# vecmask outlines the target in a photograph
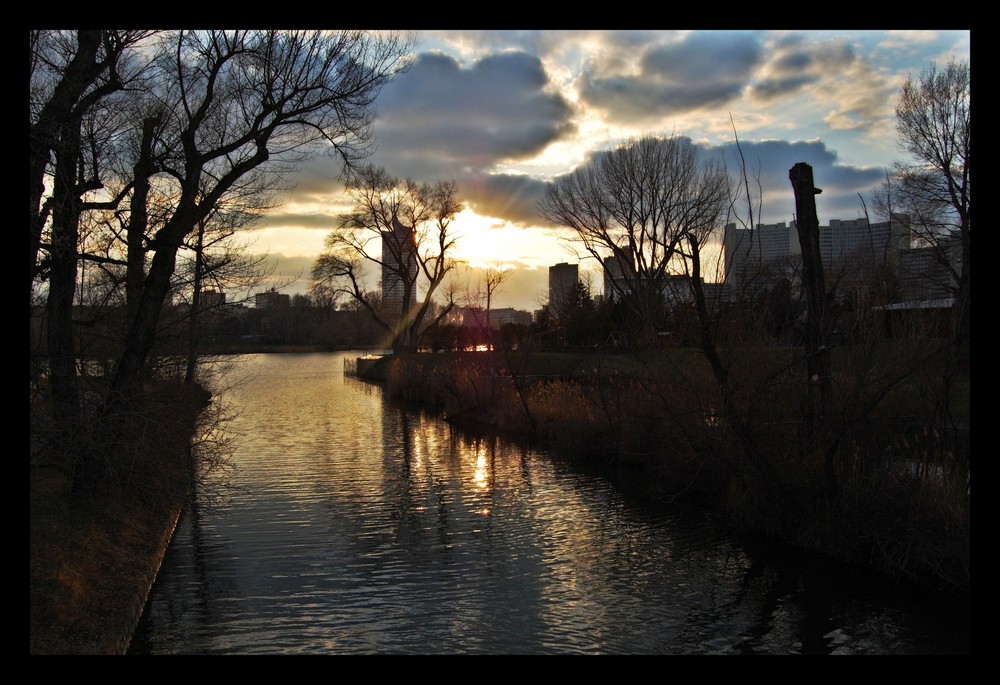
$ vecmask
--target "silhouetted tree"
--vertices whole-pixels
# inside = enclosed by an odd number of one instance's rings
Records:
[[[47,323],[50,390],[55,413],[63,421],[72,423],[79,410],[73,325],[73,306],[77,272],[81,217],[87,206],[85,196],[103,188],[110,139],[125,125],[116,114],[118,107],[112,100],[128,87],[135,87],[148,62],[133,50],[150,34],[146,31],[83,30],[79,31],[31,31],[29,53],[29,282],[33,291],[37,277],[48,280]]]
[[[511,273],[509,269],[491,267],[486,269],[477,286],[468,290],[466,296],[468,306],[483,312],[483,321],[479,322],[484,332],[484,341],[492,350],[493,344],[492,305],[495,294],[507,279]]]
[[[331,287],[365,309],[388,335],[393,351],[416,350],[425,329],[424,320],[432,305],[434,296],[455,264],[451,254],[456,242],[448,227],[462,207],[455,182],[440,181],[434,184],[420,184],[392,176],[383,168],[368,166],[359,170],[349,181],[347,191],[354,204],[354,211],[341,217],[339,224],[327,237],[325,250],[313,266],[313,282]],[[382,290],[374,291],[369,283],[373,267],[381,277],[381,283],[392,290],[391,296]],[[429,326],[444,317],[454,304],[453,293],[446,292],[448,303],[438,311]],[[424,299],[417,302],[417,289],[422,283]]]
[[[919,80],[909,79],[903,85],[896,107],[896,126],[900,148],[910,156],[910,160],[896,162],[880,193],[876,197],[876,208],[887,216],[905,217],[919,243],[933,247],[939,263],[948,269],[954,281],[953,332],[955,339],[968,341],[970,321],[971,269],[971,103],[970,64],[967,60],[950,62],[942,68],[933,63],[921,73]]]
[[[693,236],[700,243],[707,234],[716,229],[729,200],[730,180],[723,167],[715,163],[699,161],[694,145],[686,138],[649,136],[628,141],[550,184],[540,205],[541,215],[555,224],[571,228],[584,249],[611,270],[613,293],[634,311],[642,325],[645,342],[651,342],[663,314],[664,296],[670,276],[683,271],[684,252]]]
[[[249,173],[265,169],[275,177],[308,154],[323,152],[335,155],[348,170],[367,154],[371,137],[372,105],[382,86],[403,66],[402,59],[406,45],[397,39],[359,32],[294,32],[274,31],[201,31],[176,33],[171,54],[164,56],[157,94],[165,105],[169,136],[164,142],[168,154],[161,163],[164,174],[173,181],[174,208],[152,238],[156,250],[144,282],[143,293],[115,376],[114,390],[123,392],[140,378],[145,360],[152,346],[160,308],[169,288],[178,250],[194,227]]]

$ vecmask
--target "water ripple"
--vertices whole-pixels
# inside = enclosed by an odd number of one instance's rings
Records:
[[[133,653],[330,653],[673,654],[800,653],[817,644],[827,653],[899,653],[923,648],[906,641],[905,617],[855,603],[853,613],[828,597],[818,610],[800,575],[748,551],[706,515],[654,507],[627,498],[602,477],[582,474],[542,453],[496,439],[466,435],[431,415],[383,400],[381,388],[342,377],[343,355],[248,355],[235,370],[248,381],[224,391],[220,399],[240,409],[234,424],[237,490],[221,504],[185,515],[133,646]]]

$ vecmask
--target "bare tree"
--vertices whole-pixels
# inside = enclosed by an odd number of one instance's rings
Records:
[[[84,135],[81,130],[84,120],[110,96],[133,84],[146,68],[148,61],[136,58],[135,48],[152,34],[148,31],[91,30],[74,31],[31,31],[29,49],[29,263],[30,287],[34,287],[35,279],[46,271],[50,260],[39,261],[46,224],[53,219],[52,212],[56,204],[69,205],[71,196],[78,202],[84,193],[100,185],[100,170],[93,155],[80,149]],[[56,178],[67,187],[59,198],[53,195]],[[60,155],[63,162],[55,163]]]
[[[114,380],[114,391],[125,394],[140,378],[155,337],[157,318],[169,288],[178,252],[187,236],[250,172],[263,171],[275,178],[307,155],[322,152],[336,155],[348,170],[368,153],[373,115],[372,104],[384,84],[405,65],[406,42],[394,36],[381,36],[357,31],[333,32],[268,31],[199,31],[174,34],[170,53],[163,53],[155,92],[165,124],[158,146],[162,147],[158,168],[162,179],[170,181],[173,201],[170,212],[150,240],[154,251]]]
[[[416,349],[424,330],[424,319],[442,282],[455,265],[451,255],[456,240],[448,229],[455,216],[462,208],[455,183],[442,181],[432,184],[420,184],[392,176],[383,168],[369,166],[360,170],[349,182],[347,191],[354,204],[354,211],[341,217],[339,225],[327,236],[326,249],[313,266],[314,282],[330,285],[363,307],[390,337],[392,349],[397,352]],[[370,282],[373,267],[382,279],[377,298]],[[455,303],[449,294],[447,305],[439,310],[431,325],[445,316]],[[424,286],[424,300],[417,301],[418,288]]]
[[[941,69],[935,63],[923,70],[918,80],[908,79],[902,87],[896,109],[896,125],[900,148],[909,155],[910,160],[895,162],[892,173],[875,199],[876,208],[884,215],[906,217],[918,242],[933,248],[938,262],[948,269],[954,282],[953,335],[957,340],[967,340],[970,326],[971,198],[971,109],[970,64],[966,61],[951,61]]]
[[[554,224],[570,227],[585,250],[604,264],[615,295],[633,310],[648,341],[664,312],[664,297],[671,277],[683,272],[684,251],[692,235],[702,242],[704,234],[715,230],[728,202],[730,181],[723,167],[711,162],[700,162],[694,146],[688,138],[648,136],[637,140],[629,140],[550,185],[540,205],[542,215]]]
[[[484,321],[480,324],[484,328],[489,349],[493,350],[492,317],[492,307],[493,299],[496,293],[511,274],[510,268],[488,267],[475,287],[468,288],[466,295],[466,299],[470,306],[484,313]]]
[[[109,416],[140,388],[160,329],[160,316],[175,281],[179,252],[198,243],[189,239],[222,207],[238,198],[251,178],[260,190],[270,189],[306,155],[329,153],[349,170],[369,153],[372,139],[373,104],[382,86],[405,66],[410,42],[398,36],[357,31],[186,31],[172,32],[85,30],[70,32],[37,31],[30,34],[29,164],[31,288],[47,279],[47,347],[50,396],[59,425],[73,431],[81,415],[72,307],[82,259],[103,269],[110,294],[124,282],[126,313],[109,397],[104,408]],[[96,225],[111,231],[102,253],[82,249]]]
[[[267,178],[257,174],[249,174],[245,184],[241,184],[242,190],[215,207],[212,212],[198,223],[192,239],[183,246],[192,252],[189,266],[182,280],[184,290],[190,293],[187,321],[188,335],[187,361],[184,381],[188,384],[194,383],[199,355],[198,342],[206,307],[203,295],[208,290],[221,293],[235,290],[247,293],[257,287],[271,271],[266,255],[252,254],[234,239],[238,232],[255,224],[266,211],[275,205]]]
[[[72,423],[79,410],[72,314],[76,282],[81,216],[86,209],[85,196],[103,188],[109,139],[124,123],[113,115],[126,87],[135,87],[148,62],[137,56],[136,48],[150,32],[81,30],[76,32],[40,31],[30,33],[29,112],[29,279],[32,292],[39,277],[49,281],[46,308],[50,389],[55,413],[66,423]]]

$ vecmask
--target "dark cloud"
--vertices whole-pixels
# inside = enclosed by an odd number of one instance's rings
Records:
[[[790,220],[795,212],[794,196],[789,179],[789,171],[796,163],[803,162],[812,165],[815,185],[824,191],[816,199],[820,223],[825,225],[831,219],[854,219],[864,212],[858,193],[871,208],[871,192],[884,178],[884,169],[846,165],[840,163],[836,152],[827,148],[824,142],[761,141],[740,143],[746,161],[751,188],[755,189],[759,183],[763,196],[761,219],[765,224]],[[731,173],[738,174],[740,167],[740,158],[735,143],[706,149],[705,154],[723,159]]]
[[[315,259],[311,257],[295,256],[288,256],[281,253],[266,254],[268,265],[271,271],[263,286],[268,287],[274,287],[281,292],[289,294],[303,294],[307,292],[311,284],[311,271]]]
[[[801,71],[811,66],[814,62],[813,56],[805,51],[797,51],[784,54],[774,61],[774,66],[777,71],[782,72],[794,72]]]
[[[400,175],[426,181],[435,178],[454,178],[464,173],[491,169],[497,162],[533,157],[553,142],[574,132],[571,105],[560,95],[548,90],[548,77],[539,58],[523,52],[507,52],[487,56],[465,69],[453,58],[438,53],[424,53],[418,56],[411,69],[386,87],[379,100],[376,130],[378,149],[373,161]]]
[[[728,84],[740,83],[762,59],[763,50],[756,38],[751,35],[708,32],[692,34],[685,40],[654,48],[645,53],[642,60],[642,70],[644,74],[656,75],[665,82],[674,84],[692,81],[716,81]]]
[[[716,107],[734,99],[741,93],[756,67],[763,58],[763,48],[752,34],[720,32],[701,32],[691,34],[682,40],[650,48],[640,57],[638,74],[606,74],[593,65],[584,72],[580,82],[581,98],[590,105],[605,110],[610,119],[632,123],[662,119],[666,115],[687,112],[710,106]]]
[[[273,212],[262,217],[255,226],[255,228],[286,227],[293,227],[311,229],[331,230],[336,225],[338,217],[332,214],[318,213],[308,213]]]
[[[884,170],[879,168],[849,166],[841,163],[836,152],[820,141],[793,142],[773,140],[752,142],[741,141],[740,149],[733,143],[717,146],[698,145],[703,159],[722,161],[732,177],[739,178],[741,167],[741,150],[746,163],[748,181],[753,194],[762,194],[763,200],[759,220],[768,223],[791,220],[795,212],[794,196],[789,179],[789,170],[797,163],[804,162],[812,166],[815,184],[824,191],[817,198],[817,208],[821,224],[833,219],[855,219],[864,211],[859,196],[871,207],[871,191],[884,179]],[[600,158],[607,151],[596,151],[590,155],[589,164]],[[737,203],[737,211],[744,207],[745,203]]]
[[[341,177],[342,168],[341,161],[335,157],[326,155],[320,155],[300,163],[297,167],[294,177],[294,183],[284,197],[290,201],[302,203],[325,203],[332,197],[340,195],[344,190],[344,183]]]
[[[776,42],[773,48],[768,54],[770,59],[761,69],[749,91],[751,97],[765,103],[787,95],[796,93],[837,73],[846,74],[860,62],[859,57],[851,45],[843,41],[806,42],[801,36],[790,36]]]
[[[753,87],[753,96],[762,101],[770,101],[799,91],[804,87],[815,82],[817,80],[815,76],[809,75],[800,75],[780,78],[772,78],[764,79],[757,83]]]
[[[544,192],[547,183],[525,175],[477,174],[468,176],[458,182],[463,199],[480,215],[501,218],[517,225],[538,225],[541,220],[537,208],[538,201]]]

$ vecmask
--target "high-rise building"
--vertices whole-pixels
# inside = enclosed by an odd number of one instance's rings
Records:
[[[900,255],[909,249],[909,239],[905,219],[901,217],[886,222],[870,223],[866,219],[844,220],[831,220],[829,225],[817,227],[821,261],[826,269],[852,275],[861,275],[882,264],[898,265]],[[756,281],[765,281],[770,278],[790,275],[802,261],[796,221],[787,226],[783,223],[758,225],[754,230],[737,228],[735,224],[727,225],[724,238],[724,250],[726,271],[725,282],[731,288],[742,290]]]
[[[763,273],[765,269],[772,273],[777,269],[786,270],[801,258],[801,250],[794,221],[790,227],[783,222],[773,224],[760,224],[753,231],[746,229],[739,229],[732,222],[726,226],[724,237],[725,271],[725,283],[732,288],[741,289],[754,279]]]
[[[953,297],[957,286],[954,274],[960,270],[961,260],[961,243],[956,235],[941,239],[934,245],[919,246],[900,253],[899,272],[899,284],[902,300],[935,300]]]
[[[870,223],[865,219],[843,220],[831,220],[829,226],[819,226],[819,239],[821,258],[825,268],[839,267],[846,264],[863,267],[886,263],[896,263],[900,251],[909,249],[909,234],[905,218],[884,222]]]
[[[270,309],[286,307],[290,306],[290,296],[287,294],[278,293],[274,287],[270,290],[265,292],[255,294],[255,307],[259,309]]]
[[[549,267],[549,276],[548,280],[549,296],[549,306],[557,308],[572,291],[579,281],[579,264],[560,263]]]
[[[617,257],[613,255],[604,258],[602,262],[603,270],[603,291],[605,300],[610,301],[617,298],[624,291],[629,291],[624,282],[622,266]]]
[[[410,283],[409,304],[408,310],[412,311],[416,302],[416,282],[418,271],[416,255],[416,237],[413,230],[395,221],[393,231],[382,231],[382,262],[381,289],[384,309],[397,313],[402,313],[406,282]]]

